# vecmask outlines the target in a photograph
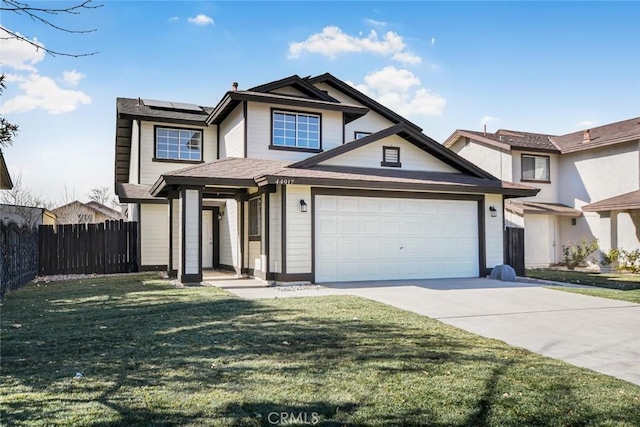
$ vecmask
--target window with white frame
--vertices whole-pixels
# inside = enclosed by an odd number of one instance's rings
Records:
[[[281,147],[307,149],[320,149],[320,115],[273,110],[272,146]]]
[[[250,240],[259,240],[261,235],[261,199],[259,198],[249,199],[249,236]]]
[[[525,155],[523,154],[521,158],[522,162],[522,180],[527,181],[535,181],[550,182],[550,156]]]
[[[365,137],[371,135],[371,132],[367,132],[355,131],[354,134],[354,139],[357,140]]]
[[[202,131],[198,130],[177,128],[155,127],[156,159],[166,160],[191,161],[202,161]]]

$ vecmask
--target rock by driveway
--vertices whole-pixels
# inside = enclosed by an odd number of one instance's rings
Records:
[[[367,298],[430,317],[480,335],[501,340],[509,344],[635,383],[640,385],[640,305],[626,302],[552,290],[536,284],[498,281],[487,279],[446,279],[436,280],[337,283],[309,289],[288,291],[265,287],[259,281],[249,280],[220,281],[214,284],[245,298],[274,298],[348,294]]]

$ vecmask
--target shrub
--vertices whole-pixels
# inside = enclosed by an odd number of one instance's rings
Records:
[[[586,237],[583,237],[581,241],[574,244],[564,245],[562,246],[563,256],[563,260],[568,269],[572,270],[586,260],[587,257],[598,249],[598,244],[596,238],[587,243]]]
[[[635,249],[637,250],[629,251],[621,250],[619,264],[619,269],[624,270],[630,271],[636,273],[640,273],[640,249]]]
[[[614,263],[618,262],[621,255],[621,251],[617,248],[613,248],[608,251],[609,252],[603,253],[601,255],[601,265],[604,266],[609,266],[613,263]]]

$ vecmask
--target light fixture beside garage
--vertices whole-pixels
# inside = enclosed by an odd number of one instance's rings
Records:
[[[491,217],[497,217],[497,211],[495,207],[494,206],[490,206],[489,208]]]
[[[308,207],[306,203],[302,198],[300,201],[300,208],[302,213],[307,212]]]

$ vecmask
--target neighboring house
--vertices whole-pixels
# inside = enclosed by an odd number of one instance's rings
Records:
[[[56,216],[54,213],[44,208],[33,207],[4,204],[0,204],[0,219],[5,226],[13,223],[20,227],[29,229],[38,228],[39,225],[51,225],[55,224]]]
[[[0,190],[8,190],[13,188],[13,184],[6,164],[2,151],[0,149]]]
[[[503,182],[424,135],[422,129],[333,76],[326,74],[311,78],[290,77],[245,90],[238,90],[235,83],[214,108],[186,104],[123,98],[117,100],[115,183],[121,203],[128,203],[129,219],[139,221],[141,269],[164,269],[184,282],[201,282],[203,268],[223,268],[272,282],[319,282],[484,276],[488,269],[503,262],[503,198],[535,195],[537,190],[521,184]]]
[[[51,210],[57,215],[57,224],[79,224],[100,223],[111,220],[121,220],[126,218],[122,213],[94,201],[83,203],[78,201],[74,201]]]
[[[640,248],[640,117],[559,136],[507,130],[502,130],[492,133],[456,130],[443,145],[502,180],[531,185],[541,189],[536,196],[506,203],[505,212],[508,224],[525,228],[525,264],[529,267],[542,267],[562,261],[562,246],[583,239],[598,239],[601,251],[617,248],[631,250]]]

